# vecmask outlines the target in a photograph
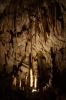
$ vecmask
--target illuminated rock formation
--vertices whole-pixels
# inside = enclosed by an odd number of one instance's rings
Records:
[[[38,0],[38,3],[37,0],[29,0],[29,2],[27,2],[27,0],[19,0],[15,1],[16,0],[9,1],[11,0],[4,2],[0,1],[0,6],[1,4],[0,11],[0,70],[1,72],[4,68],[5,66],[6,72],[6,73],[10,74],[11,73],[15,74],[16,73],[19,75],[20,79],[25,79],[25,75],[26,71],[29,77],[29,71],[30,67],[29,62],[29,55],[31,52],[32,65],[34,74],[37,78],[40,77],[44,78],[45,77],[51,76],[50,74],[51,72],[46,70],[49,68],[51,68],[52,63],[51,54],[51,46],[53,49],[53,51],[56,56],[55,57],[55,65],[59,70],[62,74],[63,69],[66,68],[66,15],[66,10],[65,6],[66,2],[62,0],[58,1],[51,0],[50,2],[47,0]]]

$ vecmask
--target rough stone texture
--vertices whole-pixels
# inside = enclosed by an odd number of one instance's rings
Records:
[[[27,2],[28,1],[24,0],[21,3],[21,0],[16,1],[6,2],[3,4],[1,1],[0,3],[2,10],[0,8],[0,71],[2,71],[5,65],[6,71],[6,72],[10,74],[15,69],[13,68],[18,69],[18,72],[17,72],[20,78],[24,79],[25,78],[25,74],[27,71],[29,75],[29,72],[29,53],[31,53],[34,75],[39,76],[39,73],[41,77],[46,70],[46,69],[51,67],[52,63],[51,54],[51,46],[53,49],[54,54],[55,52],[55,61],[56,65],[62,74],[63,69],[66,68],[66,7],[65,9],[66,2],[63,0],[58,1],[60,2],[55,2],[59,4],[61,14],[57,15],[55,21],[52,16],[53,16],[52,11],[49,10],[49,6],[52,7],[52,4],[55,4],[53,0],[49,3],[45,1],[40,3],[40,6],[36,2],[35,0]],[[53,22],[54,20],[56,25],[53,25]],[[39,67],[40,73],[38,70],[38,65]],[[34,3],[35,5],[37,4],[37,6],[34,7]],[[62,22],[64,26],[63,28],[62,24]],[[6,4],[6,6],[3,5]],[[63,22],[61,20],[63,19]],[[57,8],[56,10],[58,10]],[[47,10],[47,14],[46,12]]]

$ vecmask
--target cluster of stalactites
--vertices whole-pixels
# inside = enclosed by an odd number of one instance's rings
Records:
[[[24,6],[21,1],[21,6],[19,0],[18,1],[18,2],[15,1],[14,3],[10,3],[9,7],[6,8],[3,13],[2,17],[5,16],[3,17],[7,16],[8,17],[7,20],[7,27],[9,28],[9,21],[12,16],[13,18],[13,26],[12,30],[13,30],[15,36],[17,36],[17,31],[16,27],[17,25],[16,26],[17,22],[16,24],[17,15],[18,11],[20,15],[21,12],[21,16],[23,15],[24,11],[27,11],[28,15],[29,15],[30,25],[31,26],[33,22],[31,18],[32,17],[30,16],[35,17],[36,21],[35,19],[35,40],[36,42],[36,38],[37,30],[40,34],[41,32],[41,28],[40,30],[39,24],[42,23],[43,27],[43,31],[44,35],[43,33],[45,43],[47,40],[47,36],[51,35],[50,34],[51,29],[49,28],[52,28],[53,32],[56,30],[59,36],[61,34],[63,27],[64,29],[63,24],[63,18],[60,6],[59,7],[59,2],[55,2],[57,1],[53,2],[49,3],[49,4],[45,1],[44,1],[43,5],[41,1],[39,5],[39,2],[37,6],[37,4],[35,1],[35,5],[34,8],[31,4],[30,6],[28,5],[24,7]],[[5,27],[5,22],[4,20],[3,25],[1,25],[0,30],[4,31],[6,26]],[[32,27],[30,27],[26,30],[30,30],[28,29]],[[33,0],[32,3],[33,5]],[[6,29],[9,30],[10,30],[10,29]]]
[[[38,29],[39,33],[40,33],[40,29],[41,30],[39,26],[40,21],[41,22],[43,26],[44,39],[46,43],[47,39],[47,36],[49,36],[51,32],[51,28],[53,33],[57,32],[58,35],[61,35],[63,28],[64,30],[64,26],[63,23],[64,25],[63,18],[61,10],[59,3],[60,2],[50,2],[52,3],[48,4],[47,8],[46,6],[40,6],[42,7],[38,6],[38,10],[36,10],[36,15],[35,28],[35,37]]]

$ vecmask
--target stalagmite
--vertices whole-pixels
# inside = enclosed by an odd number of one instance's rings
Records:
[[[21,89],[21,78],[19,81],[19,86]]]
[[[30,71],[30,87],[33,87],[33,72],[31,68]]]
[[[35,76],[34,81],[34,87],[36,90],[37,86],[37,78]]]

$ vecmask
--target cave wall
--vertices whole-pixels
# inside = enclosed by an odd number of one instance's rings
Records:
[[[30,59],[29,55],[31,52],[33,71],[34,71],[34,75],[39,76],[39,73],[42,77],[44,71],[52,66],[51,50],[51,46],[53,48],[53,52],[55,55],[55,64],[62,74],[63,69],[66,68],[66,7],[65,9],[66,2],[62,0],[56,1],[52,0],[49,2],[48,0],[42,1],[39,0],[38,2],[33,0],[29,0],[29,2],[26,1],[28,0],[16,0],[18,1],[13,0],[11,1],[6,2],[1,1],[0,4],[2,7],[2,11],[0,8],[0,72],[2,72],[5,66],[5,68],[7,73],[9,74],[13,72],[14,75],[15,73],[15,69],[17,74],[18,72],[19,77],[23,79],[25,78],[25,73],[28,72],[29,74],[29,65]],[[39,69],[40,71],[37,70]],[[4,6],[5,5],[7,6]]]

